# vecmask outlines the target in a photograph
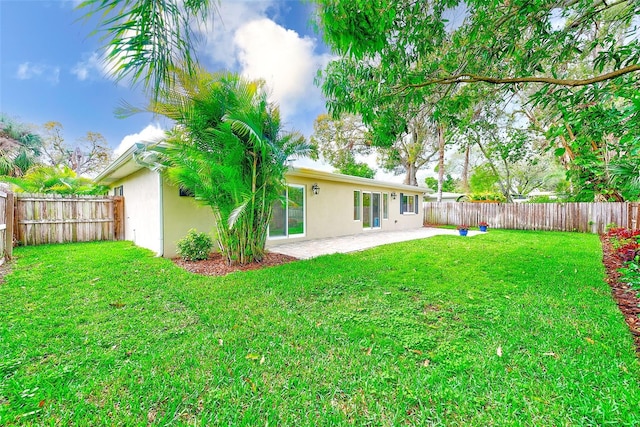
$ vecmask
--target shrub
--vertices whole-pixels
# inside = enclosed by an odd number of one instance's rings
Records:
[[[184,260],[189,261],[203,260],[207,259],[213,247],[213,239],[207,234],[202,232],[198,232],[194,229],[190,229],[185,237],[181,239],[177,242],[177,252]]]
[[[618,270],[621,274],[621,281],[628,284],[630,288],[636,290],[640,290],[640,260],[637,255],[633,260],[628,260],[623,267]]]
[[[490,193],[485,193],[481,194],[477,193],[473,193],[475,194],[470,194],[469,197],[470,201],[483,202],[481,201],[490,202],[503,202],[506,200],[504,196],[500,194]]]
[[[556,198],[552,198],[551,196],[547,195],[541,195],[537,196],[533,196],[528,198],[525,203],[560,203],[563,201]]]

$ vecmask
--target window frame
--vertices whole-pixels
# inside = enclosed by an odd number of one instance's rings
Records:
[[[389,218],[389,193],[382,193],[382,199],[383,197],[382,204],[382,220],[388,220]]]
[[[353,195],[353,221],[358,222],[362,221],[362,191],[360,190],[354,190]]]
[[[418,195],[413,195],[402,193],[400,193],[400,215],[414,215],[419,214]],[[413,200],[413,210],[407,210],[410,206],[409,200],[411,197]]]
[[[284,221],[285,226],[284,235],[271,236],[271,225],[268,226],[267,233],[267,240],[277,240],[284,239],[305,237],[307,228],[307,192],[306,185],[300,184],[286,184],[284,191],[285,192],[284,211],[285,216]],[[302,189],[302,206],[303,228],[303,233],[293,234],[293,235],[289,233],[289,188],[295,188]],[[273,203],[282,203],[282,201],[278,200]]]
[[[370,230],[377,229],[381,228],[382,210],[382,192],[378,191],[368,190],[361,190],[362,198],[362,214],[361,212],[362,224],[363,230]],[[369,218],[365,218],[365,195],[368,195],[369,202],[369,206],[368,210]],[[375,215],[374,209],[376,198],[377,200],[377,211],[378,217],[376,218]],[[379,220],[378,221],[376,227],[376,219]]]

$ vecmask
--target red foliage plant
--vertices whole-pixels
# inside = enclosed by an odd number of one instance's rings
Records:
[[[614,248],[616,253],[624,262],[633,260],[636,256],[640,254],[640,244],[637,237],[640,236],[640,230],[633,230],[621,227],[617,227],[609,229],[606,235]]]

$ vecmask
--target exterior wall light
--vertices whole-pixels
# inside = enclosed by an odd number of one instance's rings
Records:
[[[319,194],[320,188],[317,183],[314,183],[311,188],[313,192],[314,195],[318,195]]]
[[[397,196],[398,195],[394,192],[391,193],[391,197],[394,201],[395,200]]]

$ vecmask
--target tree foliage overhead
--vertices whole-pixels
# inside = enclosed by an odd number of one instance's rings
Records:
[[[465,116],[488,92],[484,89],[491,86],[493,94],[505,99],[517,92],[526,92],[524,103],[544,110],[546,137],[561,156],[565,152],[574,179],[587,186],[592,195],[611,192],[607,157],[613,146],[616,156],[633,156],[640,141],[636,129],[640,128],[640,37],[638,32],[640,4],[637,0],[600,1],[586,0],[519,0],[506,2],[501,0],[435,0],[423,2],[404,2],[388,0],[318,0],[317,20],[328,44],[341,56],[329,64],[320,77],[330,114],[360,113],[373,132],[375,140],[390,146],[407,127],[406,112],[426,102],[432,106],[434,119],[452,128],[469,126],[470,121]]]
[[[361,113],[366,123],[376,127],[376,133],[384,134],[402,129],[405,124],[392,122],[389,108],[400,99],[404,105],[419,105],[440,90],[439,98],[447,102],[429,101],[436,104],[436,114],[473,102],[468,95],[461,96],[458,88],[444,92],[438,87],[468,82],[510,83],[502,89],[508,91],[518,90],[515,80],[539,76],[539,83],[569,86],[601,80],[603,85],[637,84],[640,67],[640,47],[633,18],[640,13],[640,3],[633,0],[610,2],[572,0],[564,2],[545,0],[504,2],[500,0],[435,0],[427,2],[401,2],[389,0],[318,0],[318,21],[327,42],[341,57],[331,62],[322,75],[322,84],[330,112],[335,115],[345,111]],[[586,58],[590,67],[583,67]]]
[[[568,0],[505,1],[501,0],[435,0],[420,2],[403,2],[388,0],[316,0],[319,5],[317,19],[327,42],[343,59],[333,63],[338,68],[347,61],[355,60],[361,63],[354,74],[366,74],[376,68],[384,71],[386,77],[395,77],[383,83],[386,90],[395,92],[437,84],[485,82],[490,83],[547,83],[566,86],[581,86],[640,71],[638,37],[619,38],[619,34],[633,35],[633,20],[640,12],[640,4],[635,0],[602,1]],[[582,79],[571,76],[570,69],[592,52],[597,52],[591,74]],[[380,81],[374,73],[369,76],[373,86]],[[376,94],[385,94],[382,88]]]
[[[295,156],[309,155],[310,147],[299,133],[283,131],[278,108],[269,102],[261,81],[247,81],[234,74],[209,74],[199,70],[194,77],[185,72],[178,72],[179,85],[167,98],[153,102],[150,109],[175,121],[177,125],[162,144],[138,156],[140,161],[164,171],[173,182],[190,191],[200,202],[211,207],[214,212],[219,250],[229,263],[247,263],[261,260],[264,255],[268,227],[274,203],[282,200],[288,161]]]

